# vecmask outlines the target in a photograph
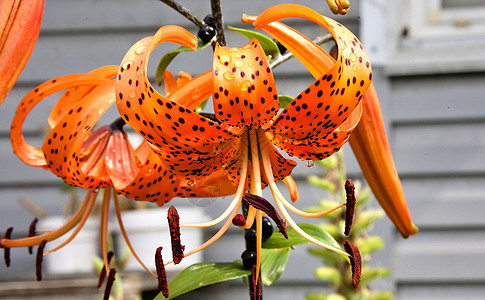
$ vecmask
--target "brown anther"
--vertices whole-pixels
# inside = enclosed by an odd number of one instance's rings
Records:
[[[38,220],[38,218],[34,218],[29,227],[28,236],[28,237],[32,237],[36,235],[36,227]],[[29,246],[28,249],[29,254],[32,255],[33,253],[33,246]]]
[[[180,263],[184,256],[184,251],[185,247],[181,244],[179,215],[175,207],[171,206],[168,211],[168,218],[167,216],[170,231],[172,248],[172,253],[174,265]]]
[[[106,276],[106,269],[104,263],[101,271],[98,282],[97,288],[100,288],[102,285]],[[109,251],[107,255],[108,262],[108,266],[114,254],[112,251]]]
[[[155,261],[157,276],[158,282],[158,286],[157,293],[163,292],[162,293],[166,299],[167,298],[169,297],[168,281],[167,283],[166,273],[165,269],[161,252],[162,251],[162,247],[158,247],[155,254]]]
[[[259,276],[258,281],[257,283],[256,281],[256,273],[257,269],[255,264],[252,268],[251,275],[250,274],[249,279],[250,285],[249,283],[250,291],[250,299],[253,300],[262,300],[262,296],[261,276]]]
[[[356,202],[355,193],[355,189],[354,185],[350,179],[349,179],[345,182],[346,200],[346,208],[345,225],[345,229],[344,233],[347,237],[350,234],[351,228],[353,222],[353,218],[355,207]]]
[[[243,226],[246,222],[246,220],[242,214],[238,214],[233,218],[232,223],[233,225],[238,226]]]
[[[116,270],[115,268],[111,268],[109,272],[108,278],[105,289],[103,300],[109,300],[112,287],[115,280]]]
[[[41,281],[42,279],[42,266],[44,249],[47,242],[47,240],[43,239],[40,243],[37,250],[36,261],[36,277],[37,281]]]
[[[10,255],[10,248],[4,248],[4,260],[7,267],[11,266],[10,265],[10,260],[11,262]],[[6,231],[4,237],[4,239],[10,239],[12,234],[13,228],[14,227],[9,227]]]
[[[346,252],[350,255],[350,260],[352,268],[352,283],[354,288],[357,288],[360,282],[362,265],[362,262],[360,253],[357,247],[352,244],[347,240],[344,243],[344,248]]]

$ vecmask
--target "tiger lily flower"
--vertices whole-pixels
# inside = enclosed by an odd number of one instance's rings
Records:
[[[406,203],[402,187],[394,163],[386,135],[379,103],[373,83],[363,95],[362,107],[363,113],[360,121],[350,138],[350,144],[366,179],[378,201],[403,237],[407,237],[417,233],[418,229],[412,222]],[[299,33],[280,23],[276,22],[284,17],[306,17],[317,20],[320,16],[304,6],[288,4],[281,4],[270,8],[257,18],[247,16],[243,16],[243,22],[252,23],[257,29],[261,28],[277,39],[295,55],[308,69],[315,78],[319,78],[333,66],[335,60],[318,46],[307,39]],[[352,52],[349,58],[350,61],[361,60],[359,56]],[[356,46],[358,42],[354,41],[349,45]],[[299,42],[302,47],[295,47]],[[343,44],[344,48],[350,46]],[[362,84],[357,78],[356,82]],[[315,59],[310,60],[311,56]]]
[[[110,196],[113,192],[115,210],[121,231],[133,255],[147,271],[156,277],[140,260],[129,240],[122,222],[117,193],[121,193],[135,200],[156,202],[160,206],[177,196],[186,197],[198,197],[213,196],[213,189],[221,180],[221,172],[213,174],[197,187],[188,186],[164,167],[158,157],[145,141],[134,151],[123,129],[125,122],[120,118],[111,124],[101,127],[94,132],[90,131],[102,115],[115,101],[113,77],[117,74],[118,66],[106,66],[85,74],[75,74],[59,77],[42,84],[26,95],[19,105],[11,127],[11,138],[14,151],[23,162],[32,166],[42,167],[49,170],[68,183],[88,190],[86,197],[79,209],[62,227],[45,234],[14,240],[7,238],[0,239],[0,248],[29,247],[56,239],[75,228],[70,237],[58,247],[44,254],[60,249],[71,241],[82,228],[93,209],[99,189],[105,188],[101,206],[101,225],[100,229],[101,245],[106,270],[110,270],[108,266],[107,241]],[[50,131],[41,149],[32,146],[26,142],[22,134],[23,123],[33,107],[49,96],[62,90],[66,90],[55,105],[48,119]],[[170,91],[175,94],[183,91],[183,85],[189,85],[191,79],[186,75],[182,74],[183,79],[179,80],[180,86]],[[224,195],[233,193],[235,189],[217,190],[218,194]]]
[[[261,196],[263,187],[269,186],[279,211],[290,226],[303,237],[316,244],[345,255],[350,254],[321,242],[304,232],[289,215],[288,210],[306,217],[317,217],[326,213],[310,213],[299,210],[287,201],[274,182],[287,179],[297,162],[284,158],[275,147],[303,160],[318,160],[326,158],[339,150],[359,121],[362,111],[361,100],[371,81],[371,69],[365,51],[355,36],[343,26],[308,9],[295,16],[311,20],[327,29],[334,37],[338,45],[338,59],[327,63],[332,66],[297,97],[278,115],[279,103],[273,75],[265,54],[258,41],[254,39],[242,48],[232,48],[216,45],[212,70],[194,78],[193,93],[182,97],[172,94],[165,98],[153,88],[146,75],[149,55],[156,46],[164,42],[173,42],[196,50],[197,38],[179,26],[163,26],[155,35],[138,41],[126,54],[119,69],[116,86],[117,103],[120,114],[129,125],[143,136],[169,169],[186,180],[195,179],[195,183],[214,172],[225,170],[232,183],[237,189],[233,200],[223,214],[213,221],[201,224],[191,224],[186,226],[212,226],[227,218],[224,224],[214,236],[199,247],[185,254],[190,255],[208,246],[219,238],[228,228],[238,213],[245,192],[249,190],[251,195]],[[247,218],[242,223],[240,217],[235,223],[243,228],[249,228],[256,219],[258,257],[256,266],[259,271],[262,234],[261,222],[263,211],[250,204]],[[212,95],[216,121],[195,113],[194,109],[205,99]],[[291,16],[286,9],[280,14],[275,14],[277,7],[266,10],[259,18]],[[322,51],[300,55],[310,62],[319,59]],[[290,51],[300,52],[304,44],[298,40],[287,47]],[[316,68],[309,63],[307,67],[311,71]]]
[[[39,34],[41,26],[44,8],[44,0],[34,0],[30,1],[14,0],[2,0],[0,3],[0,95],[0,105],[1,105],[23,69],[29,58],[32,52]]]

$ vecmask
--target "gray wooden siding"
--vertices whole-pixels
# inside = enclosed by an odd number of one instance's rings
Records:
[[[484,73],[464,73],[448,75],[425,74],[418,76],[388,76],[385,70],[375,69],[375,78],[384,111],[391,144],[413,218],[422,231],[416,236],[403,241],[387,220],[380,222],[375,230],[386,235],[387,247],[376,259],[376,263],[393,268],[393,276],[384,286],[395,288],[397,299],[482,299],[485,292],[484,228],[485,160],[482,149],[485,145],[485,100]],[[45,170],[24,165],[12,152],[8,136],[8,130],[18,102],[34,86],[50,78],[70,73],[85,72],[105,64],[118,64],[127,49],[140,38],[153,34],[159,26],[167,24],[185,25],[193,34],[197,30],[181,17],[154,0],[47,0],[42,32],[31,59],[16,85],[0,109],[0,231],[13,225],[18,236],[25,233],[33,216],[18,203],[18,197],[27,197],[54,215],[61,213],[66,196],[59,188],[60,180]],[[320,262],[306,254],[304,247],[298,247],[291,254],[287,271],[275,286],[266,289],[265,299],[302,299],[306,291],[322,291],[326,287],[312,277],[312,269]],[[295,96],[313,81],[297,62],[290,62],[276,70],[277,86],[280,93]],[[238,258],[244,244],[238,229],[232,229],[220,241],[205,252],[206,260],[231,261]],[[203,289],[198,295],[198,299],[244,299],[248,292],[239,281]],[[298,206],[305,209],[323,196],[321,191],[306,184],[305,176],[319,172],[316,168],[308,168],[302,164],[295,171],[301,196]],[[12,252],[13,262],[11,269],[0,268],[1,280],[26,274],[33,278],[33,259],[22,250]],[[34,144],[40,145],[42,138],[39,132],[46,125],[45,118],[54,101],[37,108],[25,127],[25,133]],[[172,70],[177,70],[189,64],[191,72],[200,73],[211,66],[208,50],[204,56],[184,55],[183,60],[175,61]],[[241,1],[225,1],[223,8],[226,25],[240,26]],[[353,0],[351,14],[340,19],[355,32],[359,29],[359,2]],[[281,1],[244,1],[245,13],[256,14],[271,4]],[[208,1],[181,1],[202,18],[209,12]],[[230,198],[217,200],[207,211],[214,216],[223,211]],[[347,147],[348,169],[351,176],[358,176],[360,170]],[[323,0],[298,1],[328,14]],[[230,45],[242,45],[244,40],[235,34],[228,33]],[[303,31],[314,36],[320,32],[313,27],[305,25]],[[152,74],[161,51],[152,55]],[[177,199],[178,205],[191,205],[189,200]],[[116,112],[112,112],[106,120],[110,121]],[[184,296],[183,299],[191,299],[195,296]]]

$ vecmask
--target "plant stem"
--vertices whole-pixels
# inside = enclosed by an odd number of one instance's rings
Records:
[[[200,27],[205,24],[204,23],[203,21],[193,14],[188,9],[174,1],[175,0],[159,0],[169,6],[181,14],[186,18],[193,23],[198,27]]]
[[[213,19],[216,32],[217,40],[217,41],[221,46],[225,46],[226,44],[224,32],[224,28],[222,12],[221,9],[220,0],[211,0],[211,4],[212,14]]]
[[[273,60],[270,61],[270,68],[274,68],[284,62],[294,57],[293,53],[289,52],[283,55],[279,56],[278,56]],[[319,45],[330,41],[334,39],[333,38],[332,35],[328,34],[324,36],[320,36],[313,40],[313,42]]]

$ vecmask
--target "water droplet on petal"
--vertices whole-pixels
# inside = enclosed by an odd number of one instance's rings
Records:
[[[135,53],[139,55],[143,53],[146,49],[146,47],[144,46],[142,46],[140,47],[135,50]]]
[[[250,86],[251,88],[251,82],[247,80],[245,81],[241,84],[241,89],[244,93],[245,92],[247,91]]]
[[[130,98],[134,98],[136,94],[134,89],[130,91],[129,96]]]
[[[122,64],[122,68],[126,70],[134,63],[130,62],[125,62]]]
[[[306,160],[306,162],[305,162],[307,167],[309,167],[309,168],[313,167],[315,163],[313,162],[315,161],[308,159],[310,160]]]
[[[223,55],[221,56],[220,56],[219,60],[221,64],[228,64],[230,63],[232,59],[231,56],[227,55]]]
[[[196,185],[196,181],[194,180],[187,180],[187,186],[192,187]]]
[[[354,72],[357,72],[357,66],[354,64],[352,68]]]
[[[350,59],[353,63],[354,62],[357,60],[357,55],[355,53],[351,53],[350,55]]]
[[[243,66],[244,66],[244,62],[242,61],[237,61],[235,64],[235,66],[239,68]]]
[[[232,80],[236,77],[235,76],[232,72],[225,72],[223,75],[223,77],[227,80]]]

